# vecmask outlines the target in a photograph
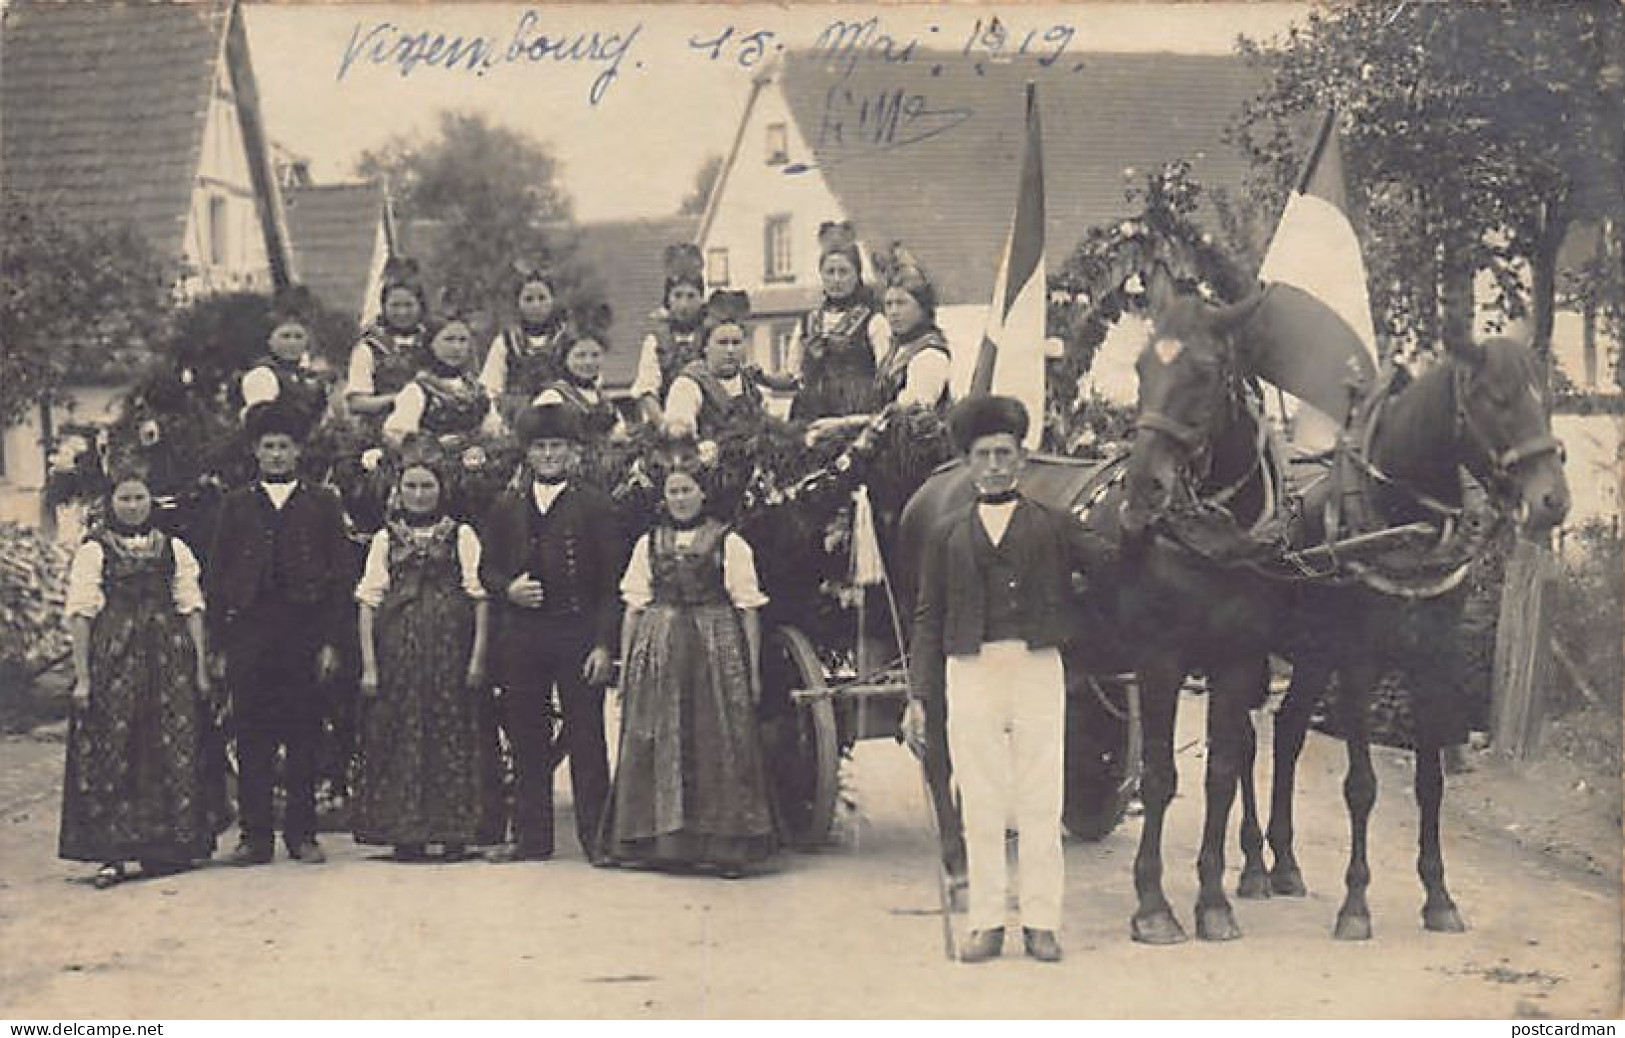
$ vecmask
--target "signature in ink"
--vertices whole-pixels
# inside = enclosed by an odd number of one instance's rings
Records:
[[[871,93],[860,93],[841,84],[828,89],[815,140],[820,154],[843,153],[820,163],[825,167],[866,152],[882,152],[914,145],[951,131],[972,117],[974,110],[964,107],[933,108],[926,95],[901,88],[890,88]],[[802,163],[785,167],[785,173],[792,174],[811,171],[815,166]]]

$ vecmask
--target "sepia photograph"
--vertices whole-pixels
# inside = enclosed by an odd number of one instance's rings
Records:
[[[15,1021],[761,1020],[1614,1021],[1625,985],[1625,5],[1615,0],[1373,0],[1014,3],[393,3],[278,0],[0,0],[0,1019]]]

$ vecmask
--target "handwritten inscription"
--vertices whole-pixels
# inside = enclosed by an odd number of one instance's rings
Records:
[[[390,22],[356,23],[339,65],[336,78],[342,82],[358,62],[379,66],[392,66],[404,79],[421,69],[471,73],[479,77],[502,65],[553,63],[561,65],[583,65],[600,69],[588,90],[589,103],[598,105],[617,78],[642,29],[641,23],[624,32],[585,31],[548,34],[539,28],[540,16],[535,10],[525,10],[511,32],[505,35],[454,35],[432,30],[415,31]]]

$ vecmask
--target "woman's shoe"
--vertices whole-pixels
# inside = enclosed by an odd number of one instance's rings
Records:
[[[192,866],[190,862],[163,861],[143,859],[140,863],[141,874],[143,878],[157,878],[173,875],[190,870]]]
[[[103,865],[91,879],[91,884],[97,889],[107,889],[120,883],[125,880],[126,874],[123,862],[111,862]]]
[[[461,843],[445,843],[442,848],[441,860],[445,862],[452,863],[463,861],[471,857],[465,845]]]
[[[422,862],[426,857],[424,844],[396,844],[393,853],[394,860],[402,862]]]

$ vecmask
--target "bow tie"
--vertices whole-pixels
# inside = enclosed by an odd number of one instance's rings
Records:
[[[543,477],[541,476],[536,476],[533,481],[538,485],[548,487],[555,487],[560,486],[567,482],[568,476]]]
[[[263,484],[270,485],[289,485],[295,483],[298,477],[294,474],[287,474],[285,475],[262,475],[260,480]]]
[[[1001,505],[1013,502],[1018,498],[1019,494],[1015,487],[1001,492],[979,494],[978,503],[990,505]]]

